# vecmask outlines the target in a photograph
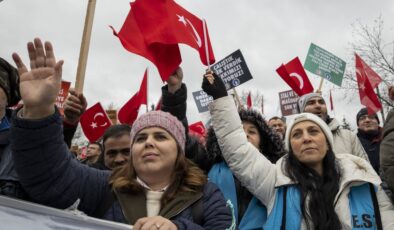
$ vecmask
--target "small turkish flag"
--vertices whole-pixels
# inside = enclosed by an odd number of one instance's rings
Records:
[[[252,107],[252,101],[251,97],[251,93],[250,91],[247,97],[247,107],[250,108]]]
[[[314,89],[298,57],[296,57],[285,65],[283,64],[276,70],[277,72],[281,77],[298,95],[299,96],[301,96],[305,94],[313,92]]]
[[[83,131],[85,135],[90,142],[94,142],[101,138],[107,128],[111,126],[112,124],[104,109],[103,108],[100,103],[97,103],[85,111],[82,115],[80,119],[80,123]]]
[[[357,54],[355,54],[356,68],[356,74],[359,91],[360,100],[362,105],[366,106],[369,114],[373,114],[381,110],[382,106],[377,96],[374,91],[374,88],[378,86],[378,85],[382,80]]]
[[[194,123],[190,125],[189,126],[189,132],[190,134],[194,134],[198,136],[203,137],[205,136],[206,130],[204,124],[200,121],[195,123]]]

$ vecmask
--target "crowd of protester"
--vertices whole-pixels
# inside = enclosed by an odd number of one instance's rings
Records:
[[[342,128],[334,117],[329,117],[324,99],[320,93],[312,93],[301,96],[297,103],[299,114],[289,119],[273,117],[267,121],[259,111],[237,107],[221,79],[209,69],[202,77],[202,89],[215,100],[209,105],[212,121],[203,141],[189,134],[186,114],[187,88],[183,80],[183,71],[179,66],[162,89],[161,110],[145,112],[132,125],[118,124],[109,127],[99,141],[90,143],[86,146],[86,156],[81,157],[81,150],[70,145],[80,119],[87,106],[86,97],[71,89],[64,105],[64,116],[60,114],[54,103],[60,88],[63,61],[57,61],[51,43],[37,39],[28,43],[29,63],[23,62],[18,54],[12,54],[17,68],[0,58],[0,194],[61,209],[66,209],[79,201],[78,210],[92,217],[133,225],[134,229],[349,229],[394,229],[394,124],[394,109],[390,111],[382,128],[377,114],[368,114],[367,108],[361,108],[356,117],[357,133]],[[13,111],[9,108],[21,100],[24,104]],[[394,87],[389,87],[389,98],[394,101]]]

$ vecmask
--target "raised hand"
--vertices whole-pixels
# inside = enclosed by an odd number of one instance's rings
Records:
[[[29,42],[27,46],[30,62],[30,72],[22,61],[19,55],[14,52],[12,56],[17,67],[20,77],[20,91],[24,106],[22,110],[22,115],[24,118],[37,119],[51,115],[54,111],[54,104],[59,92],[61,85],[62,69],[63,61],[56,62],[51,42],[45,42],[44,46],[39,38],[35,38],[33,42]]]
[[[181,67],[178,67],[176,71],[168,78],[167,83],[168,87],[168,91],[173,94],[178,90],[181,88],[183,77],[183,72]]]
[[[69,94],[65,101],[63,106],[64,110],[64,121],[65,121],[71,124],[75,124],[76,125],[79,120],[80,116],[84,113],[87,107],[87,103],[86,99],[83,94],[79,94],[75,91],[76,90],[72,88],[69,90]]]
[[[227,96],[228,94],[225,86],[221,78],[214,73],[213,71],[209,70],[207,70],[205,75],[204,76],[202,85],[202,89],[209,95],[213,97],[213,99],[216,99]]]

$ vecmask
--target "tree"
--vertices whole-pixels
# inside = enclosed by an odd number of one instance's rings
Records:
[[[382,78],[384,83],[380,84],[377,90],[379,99],[380,99],[385,111],[394,106],[393,102],[388,97],[387,86],[393,84],[394,80],[394,41],[385,42],[383,33],[384,31],[384,21],[380,15],[371,25],[363,24],[359,21],[358,21],[352,25],[353,29],[353,37],[354,39],[350,44],[352,51],[352,59],[347,63],[354,63],[354,52],[358,53],[365,62]],[[355,94],[355,90],[358,93],[357,81],[355,75],[355,66],[350,64],[344,78],[344,84],[342,88],[348,89],[345,94],[347,98],[353,98]]]
[[[344,129],[348,129],[347,130],[353,131],[353,130],[349,122],[347,121],[345,117],[343,117],[342,121],[342,125],[340,126]]]

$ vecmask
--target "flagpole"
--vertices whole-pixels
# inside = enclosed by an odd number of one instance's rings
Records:
[[[148,100],[149,96],[148,98],[149,88],[149,67],[146,68],[147,77],[146,81],[147,87],[146,92],[147,90],[146,95],[146,112],[150,111],[148,109],[149,105]]]
[[[380,94],[379,88],[377,85],[376,89],[377,93],[376,91],[380,104],[382,105],[381,113],[382,119],[382,124],[384,125],[385,118],[384,115],[384,107],[380,98],[381,97]]]
[[[236,100],[238,104],[238,111],[242,106],[242,104],[239,97],[237,92],[235,88],[233,88],[233,92],[236,98]]]
[[[324,77],[323,79],[322,77],[318,88],[316,92],[320,92],[321,93],[322,86],[324,81]]]
[[[207,36],[207,32],[206,23],[205,19],[201,20],[203,21],[203,26],[204,40],[205,46],[206,58],[208,66],[208,69],[210,69],[209,51],[208,48],[207,39],[208,41]]]
[[[89,49],[91,34],[93,22],[96,3],[96,0],[89,0],[86,14],[82,40],[81,45],[78,65],[75,86],[76,92],[80,94],[84,91],[83,90],[85,76],[87,61]]]

